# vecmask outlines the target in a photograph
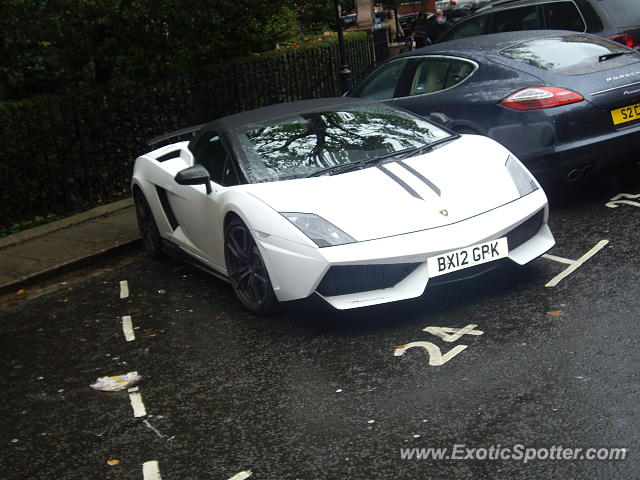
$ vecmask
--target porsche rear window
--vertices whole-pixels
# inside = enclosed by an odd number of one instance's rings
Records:
[[[635,54],[631,50],[609,40],[580,34],[538,39],[521,43],[502,50],[500,55],[526,63],[547,71],[569,75],[576,75],[598,71],[613,67],[616,62],[609,62],[626,54]]]

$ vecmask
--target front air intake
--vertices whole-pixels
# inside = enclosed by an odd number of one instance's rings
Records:
[[[324,296],[331,296],[342,295],[388,288],[392,287],[405,278],[418,267],[421,263],[404,263],[400,264],[349,265],[331,266],[317,288],[317,292]]]
[[[538,233],[543,224],[544,216],[544,210],[541,210],[528,219],[508,232],[506,236],[508,240],[508,247],[510,252],[523,244]]]

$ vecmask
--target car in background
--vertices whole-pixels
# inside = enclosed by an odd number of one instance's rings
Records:
[[[399,15],[398,19],[403,31],[405,38],[407,38],[411,36],[413,32],[413,26],[418,14],[416,13],[411,13],[409,14]],[[444,13],[447,20],[452,24],[469,15],[469,10],[465,8],[453,8]],[[427,19],[428,30],[430,30],[432,25],[436,20],[436,15],[431,12],[425,12]],[[430,38],[427,42],[431,42]]]
[[[349,95],[356,97],[378,99],[426,117],[438,118],[450,128],[461,133],[474,133],[489,136],[511,150],[541,181],[575,180],[595,173],[612,164],[614,157],[632,160],[640,149],[640,53],[613,41],[587,34],[563,31],[524,31],[488,35],[445,42],[418,49],[391,59],[368,75]]]
[[[341,17],[342,24],[343,28],[348,28],[357,25],[357,10],[350,10],[344,13]],[[374,17],[374,23],[380,23],[388,18],[388,14],[386,10],[380,10],[375,12]]]
[[[416,115],[375,101],[345,98],[300,101],[266,107],[221,118],[207,124],[160,137],[150,143],[169,141],[189,131],[197,132],[190,141],[173,142],[142,155],[135,162],[131,185],[143,244],[153,258],[168,250],[218,277],[229,281],[244,307],[257,314],[267,314],[281,302],[318,296],[337,309],[349,309],[419,297],[430,286],[474,277],[505,263],[523,266],[544,253],[556,243],[547,224],[548,206],[545,192],[517,158],[493,140],[478,136],[461,136]]]
[[[515,31],[545,29],[559,29],[590,33],[611,39],[633,48],[640,48],[640,1],[636,0],[504,0],[498,0],[481,7],[472,15],[459,21],[448,30],[438,41],[441,42],[485,34]]]
[[[478,0],[436,0],[435,5],[435,9],[440,9],[444,12],[450,9],[457,8],[470,8],[474,7],[478,4]]]
[[[343,28],[347,28],[356,25],[357,21],[357,13],[349,13],[341,16],[341,19]]]
[[[413,13],[399,15],[398,20],[402,28],[405,37],[411,36],[413,30],[413,26],[418,14],[415,12]],[[452,24],[457,22],[462,19],[467,17],[472,11],[468,8],[454,8],[443,12],[447,20]],[[425,12],[429,26],[434,22],[436,18],[434,13],[430,12]]]
[[[401,26],[405,36],[409,36],[412,34],[413,26],[418,14],[416,13],[410,13],[406,14],[398,15],[398,19],[400,26]],[[427,14],[432,16],[434,14]]]
[[[447,20],[452,24],[454,24],[466,18],[474,12],[473,7],[454,7],[456,8],[451,8],[443,12]]]

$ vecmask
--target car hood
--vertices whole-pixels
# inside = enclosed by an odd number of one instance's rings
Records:
[[[464,135],[459,138],[422,155],[399,161],[391,161],[380,167],[372,167],[342,174],[259,184],[245,185],[242,189],[257,197],[279,212],[313,213],[332,223],[358,241],[364,241],[444,226],[472,217],[518,199],[519,194],[505,166],[509,153],[503,146],[483,136]]]

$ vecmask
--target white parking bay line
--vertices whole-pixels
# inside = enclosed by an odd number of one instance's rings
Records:
[[[248,478],[252,475],[252,472],[249,470],[238,473],[227,480],[244,480]]]
[[[548,259],[551,260],[561,263],[572,265],[575,261],[573,260],[548,254],[544,254],[543,257]]]
[[[129,297],[129,291],[128,282],[127,280],[119,281],[120,285],[120,297],[121,299]]]
[[[134,412],[134,416],[135,418],[146,416],[146,410],[140,393],[139,393],[139,387],[136,387],[128,389],[130,401]]]
[[[123,316],[122,319],[122,327],[123,331],[126,341],[131,341],[135,340],[135,335],[132,324],[132,320],[131,316]]]
[[[559,282],[565,278],[578,268],[608,244],[610,240],[602,240],[576,261],[546,254],[542,257],[558,262],[570,265],[563,271],[547,283],[545,287],[555,287]]]
[[[158,461],[152,460],[154,461],[148,461],[143,464],[143,476],[144,480],[161,480]]]

